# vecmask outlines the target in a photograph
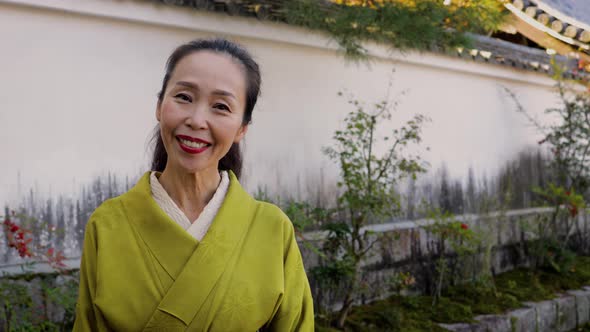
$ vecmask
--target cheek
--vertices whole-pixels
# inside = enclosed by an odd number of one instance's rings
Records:
[[[168,107],[170,106],[163,105],[161,110],[160,117],[160,133],[162,137],[165,146],[168,150],[173,143],[174,139],[173,137],[177,126],[178,126],[179,118],[175,113],[173,107]]]
[[[166,127],[163,121],[161,121],[160,124],[160,135],[167,151],[169,149],[170,141],[170,139],[169,128]]]
[[[160,122],[163,127],[167,128],[171,128],[175,127],[178,123],[180,121],[181,121],[179,112],[176,109],[173,105],[168,104],[164,104],[161,109],[160,118]]]

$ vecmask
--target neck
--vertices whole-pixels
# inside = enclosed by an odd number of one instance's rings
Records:
[[[220,183],[221,178],[217,169],[209,169],[194,173],[189,173],[177,170],[172,167],[167,166],[158,179],[161,185],[176,204],[187,216],[191,221],[196,219],[200,214],[206,205],[213,196]]]

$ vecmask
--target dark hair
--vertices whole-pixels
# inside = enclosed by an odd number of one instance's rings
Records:
[[[253,59],[251,55],[241,46],[231,41],[221,38],[214,39],[200,39],[194,40],[182,45],[175,49],[168,59],[166,65],[166,70],[161,89],[158,95],[158,106],[162,103],[163,97],[170,79],[179,61],[190,54],[200,51],[211,51],[226,54],[238,61],[244,66],[246,79],[246,102],[242,124],[245,125],[251,123],[252,113],[260,92],[261,78],[258,64]],[[151,166],[152,170],[161,172],[165,169],[168,157],[160,132],[159,124],[155,129],[151,142],[155,142]],[[241,174],[242,164],[242,157],[239,144],[234,143],[228,152],[219,162],[218,170],[232,170],[239,179]]]

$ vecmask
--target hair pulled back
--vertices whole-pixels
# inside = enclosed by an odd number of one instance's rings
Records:
[[[213,39],[197,39],[177,47],[167,60],[165,74],[160,92],[158,94],[158,107],[162,103],[164,95],[170,79],[178,63],[185,57],[199,51],[210,51],[231,56],[235,60],[242,64],[244,68],[246,81],[246,102],[242,124],[246,125],[250,123],[252,118],[252,113],[260,92],[261,79],[259,67],[247,50],[238,44],[223,38],[217,38]],[[161,135],[159,125],[154,130],[152,141],[154,145],[151,166],[151,170],[161,172],[165,169],[168,157]],[[219,161],[218,170],[232,170],[239,179],[242,168],[242,155],[238,143],[233,143],[228,153]]]

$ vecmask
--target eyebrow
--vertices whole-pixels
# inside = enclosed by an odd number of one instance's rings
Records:
[[[217,89],[212,92],[212,94],[217,95],[230,97],[236,100],[237,100],[236,96],[233,94],[229,92],[224,90]],[[198,85],[195,84],[190,82],[184,81],[180,81],[176,82],[176,85],[184,86],[198,91],[199,89]]]

